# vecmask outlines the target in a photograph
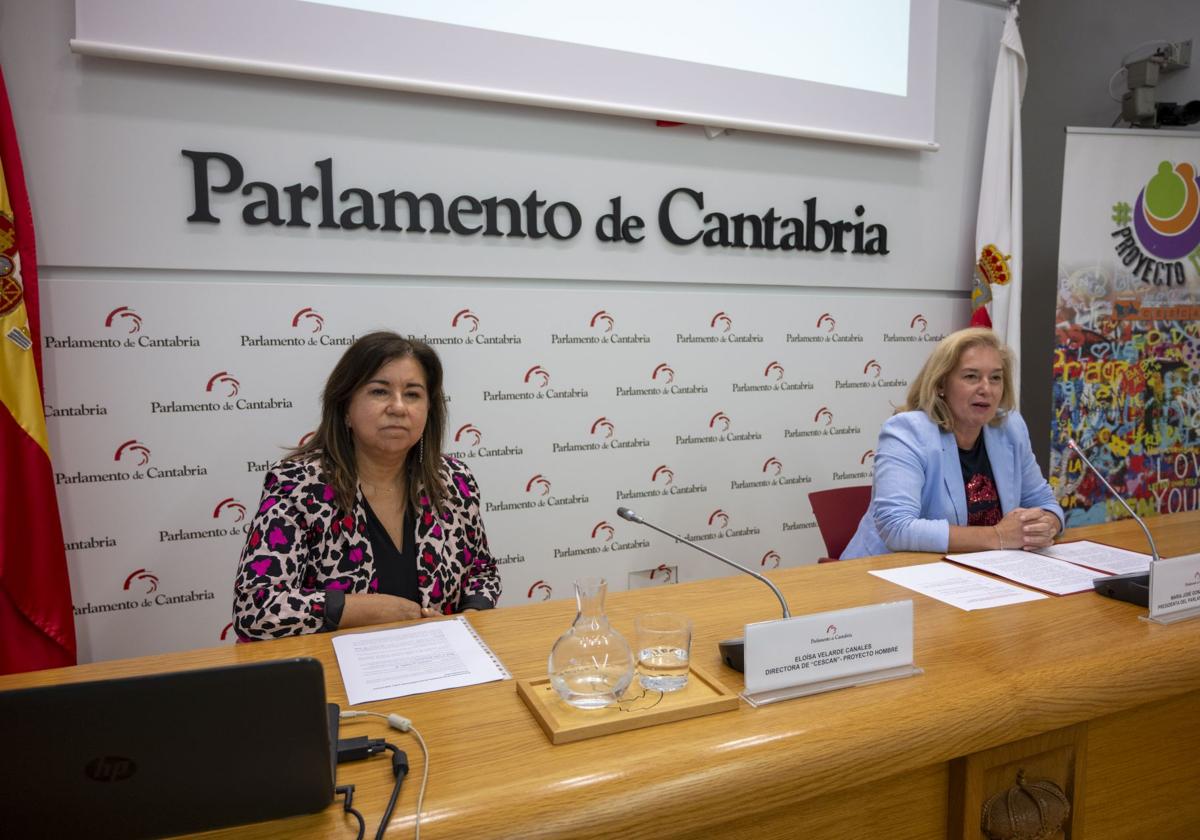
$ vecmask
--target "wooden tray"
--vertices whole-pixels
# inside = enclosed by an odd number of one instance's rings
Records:
[[[517,680],[516,689],[552,743],[556,745],[736,709],[739,703],[737,694],[729,691],[711,675],[692,665],[687,686],[680,691],[664,693],[649,691],[639,698],[643,690],[636,678],[619,706],[590,710],[577,709],[562,701],[547,677]]]

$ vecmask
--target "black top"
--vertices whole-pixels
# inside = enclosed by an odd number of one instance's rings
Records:
[[[411,506],[406,503],[402,533],[406,536],[403,549],[397,549],[390,535],[364,497],[367,526],[367,534],[375,561],[379,593],[402,597],[420,604],[421,595],[418,585],[416,564],[415,527]]]
[[[968,510],[968,526],[991,526],[1000,522],[1003,517],[999,498],[984,441],[982,432],[970,450],[958,449]]]
[[[421,593],[418,587],[415,524],[411,505],[406,505],[402,532],[406,537],[403,550],[397,549],[387,530],[364,497],[363,503],[366,514],[367,534],[377,573],[377,592],[402,597],[420,605]],[[324,630],[338,630],[344,606],[345,592],[332,589],[326,592]]]

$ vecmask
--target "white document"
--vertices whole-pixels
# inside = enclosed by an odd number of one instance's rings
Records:
[[[511,678],[508,672],[463,616],[448,620],[426,622],[408,627],[338,636],[333,639],[333,645],[350,705],[477,684]]]
[[[1060,595],[1092,590],[1094,578],[1104,576],[1098,572],[1064,561],[1025,551],[995,550],[947,555],[948,560],[979,569],[1040,590]]]
[[[1078,565],[1100,570],[1109,574],[1121,574],[1143,572],[1148,572],[1151,556],[1085,540],[1054,545],[1040,550],[1036,553],[1066,561]]]
[[[938,562],[883,570],[871,570],[871,574],[953,606],[968,611],[1044,599],[1045,595],[993,580],[944,562]]]

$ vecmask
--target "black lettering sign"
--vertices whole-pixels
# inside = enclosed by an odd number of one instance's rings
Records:
[[[497,237],[538,240],[547,237],[560,241],[574,239],[583,228],[583,216],[571,201],[543,199],[535,188],[523,199],[496,195],[480,198],[466,193],[447,200],[435,192],[388,189],[375,193],[360,185],[338,188],[332,156],[314,162],[317,183],[300,182],[279,186],[264,180],[247,180],[243,164],[228,152],[184,150],[180,153],[192,162],[193,208],[186,221],[220,224],[220,197],[239,194],[244,200],[240,209],[244,225],[312,228],[311,216],[320,211],[319,228],[353,231]],[[781,215],[773,205],[765,210],[705,211],[705,193],[682,185],[665,194],[658,206],[658,228],[666,242],[683,247],[700,243],[704,248],[830,253],[875,256],[889,254],[886,226],[865,221],[866,207],[854,206],[853,220],[829,218],[821,213],[816,195],[803,199],[803,218]],[[609,199],[609,209],[594,222],[597,241],[634,244],[644,241],[645,220],[623,208],[620,194]],[[1137,265],[1147,282],[1171,284],[1171,268],[1143,258],[1146,266]],[[1118,231],[1117,253],[1128,265],[1142,257],[1128,232]]]

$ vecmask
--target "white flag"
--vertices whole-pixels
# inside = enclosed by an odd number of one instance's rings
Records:
[[[982,173],[975,242],[977,258],[972,296],[972,325],[990,326],[1019,355],[1022,264],[1022,172],[1020,109],[1026,83],[1026,63],[1017,23],[1016,5],[1010,5],[1002,36],[991,101]],[[1015,396],[1019,396],[1018,366],[1014,367]]]

